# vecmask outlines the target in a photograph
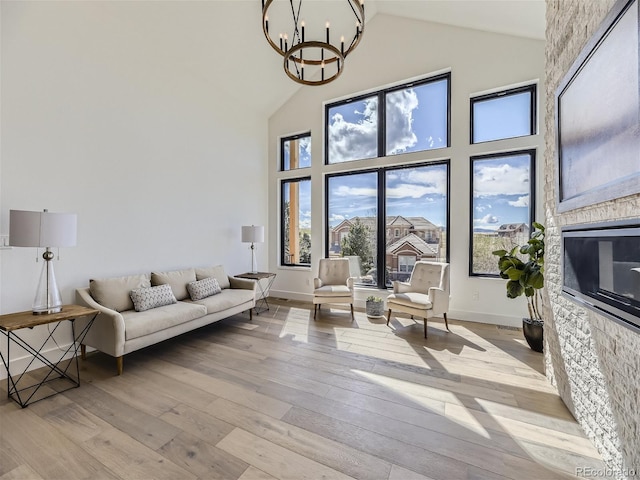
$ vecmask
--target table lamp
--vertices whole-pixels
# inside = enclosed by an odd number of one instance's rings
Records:
[[[46,209],[42,212],[34,211],[10,210],[10,227],[9,242],[11,246],[45,248],[43,255],[44,263],[37,289],[32,309],[34,314],[41,314],[56,313],[62,311],[62,303],[60,293],[55,278],[52,260],[54,255],[50,248],[59,247],[68,247],[76,245],[77,224],[77,215],[65,213],[50,213]]]
[[[242,243],[251,243],[252,259],[252,268],[251,273],[257,273],[257,265],[255,249],[255,243],[260,243],[264,242],[264,226],[256,226],[253,225],[249,226],[242,226]]]

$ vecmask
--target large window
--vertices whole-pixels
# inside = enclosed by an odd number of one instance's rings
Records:
[[[408,280],[416,260],[448,261],[448,241],[449,161],[409,166],[387,167],[369,171],[330,175],[326,176],[327,208],[327,257],[350,257],[352,266],[352,273],[360,284],[388,288],[393,280]]]
[[[331,164],[447,147],[449,147],[450,75],[446,74],[340,102],[326,105],[325,110],[326,127],[325,131],[326,163]]]
[[[536,134],[536,85],[531,85],[471,98],[471,143],[478,143]]]
[[[292,266],[309,266],[311,262],[311,182],[310,177],[297,179],[283,180],[281,186],[281,210],[282,214],[281,223],[281,264]]]
[[[516,152],[471,157],[471,189],[472,193],[471,206],[472,217],[470,239],[470,275],[497,276],[499,272],[497,266],[497,258],[491,252],[501,249],[510,250],[516,245],[522,245],[529,239],[533,220],[535,184],[534,180],[535,150],[528,150]]]
[[[311,166],[311,133],[305,133],[288,137],[283,137],[281,140],[281,170],[286,171],[301,168],[306,168]]]

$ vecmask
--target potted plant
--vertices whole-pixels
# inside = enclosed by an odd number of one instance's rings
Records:
[[[382,298],[371,295],[366,298],[366,312],[367,316],[374,317],[378,317],[383,316],[384,307]]]
[[[523,318],[523,331],[528,344],[534,351],[543,352],[543,327],[544,323],[541,310],[542,302],[541,290],[544,285],[544,245],[545,228],[542,224],[534,222],[532,226],[536,229],[526,245],[516,246],[509,251],[503,250],[497,250],[491,253],[499,257],[498,264],[500,277],[507,280],[506,289],[508,298],[515,298],[525,295],[528,304],[529,318]]]

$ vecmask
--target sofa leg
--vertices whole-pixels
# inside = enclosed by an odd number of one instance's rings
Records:
[[[352,303],[351,305],[351,312],[352,322],[354,319],[354,308]]]
[[[445,312],[443,315],[444,317],[446,328],[449,332],[450,331],[449,328],[448,324],[447,315]]]
[[[314,304],[314,321],[316,318],[316,316],[318,304]]]
[[[250,321],[252,321],[253,311],[253,310],[251,307],[249,310]]]
[[[392,313],[392,309],[390,308],[389,308],[387,316],[387,326],[389,325],[391,313]]]
[[[427,337],[427,319],[425,316],[424,321],[424,336],[426,340]]]
[[[120,357],[116,357],[116,363],[117,373],[118,375],[122,375],[123,371],[123,356],[118,356]]]
[[[86,346],[85,344],[81,344],[80,346],[81,354],[81,358],[84,360],[86,360]]]

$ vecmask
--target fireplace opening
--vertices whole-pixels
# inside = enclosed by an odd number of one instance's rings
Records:
[[[562,231],[563,255],[563,291],[564,295],[640,333],[640,219],[632,222],[621,222],[565,227]]]

